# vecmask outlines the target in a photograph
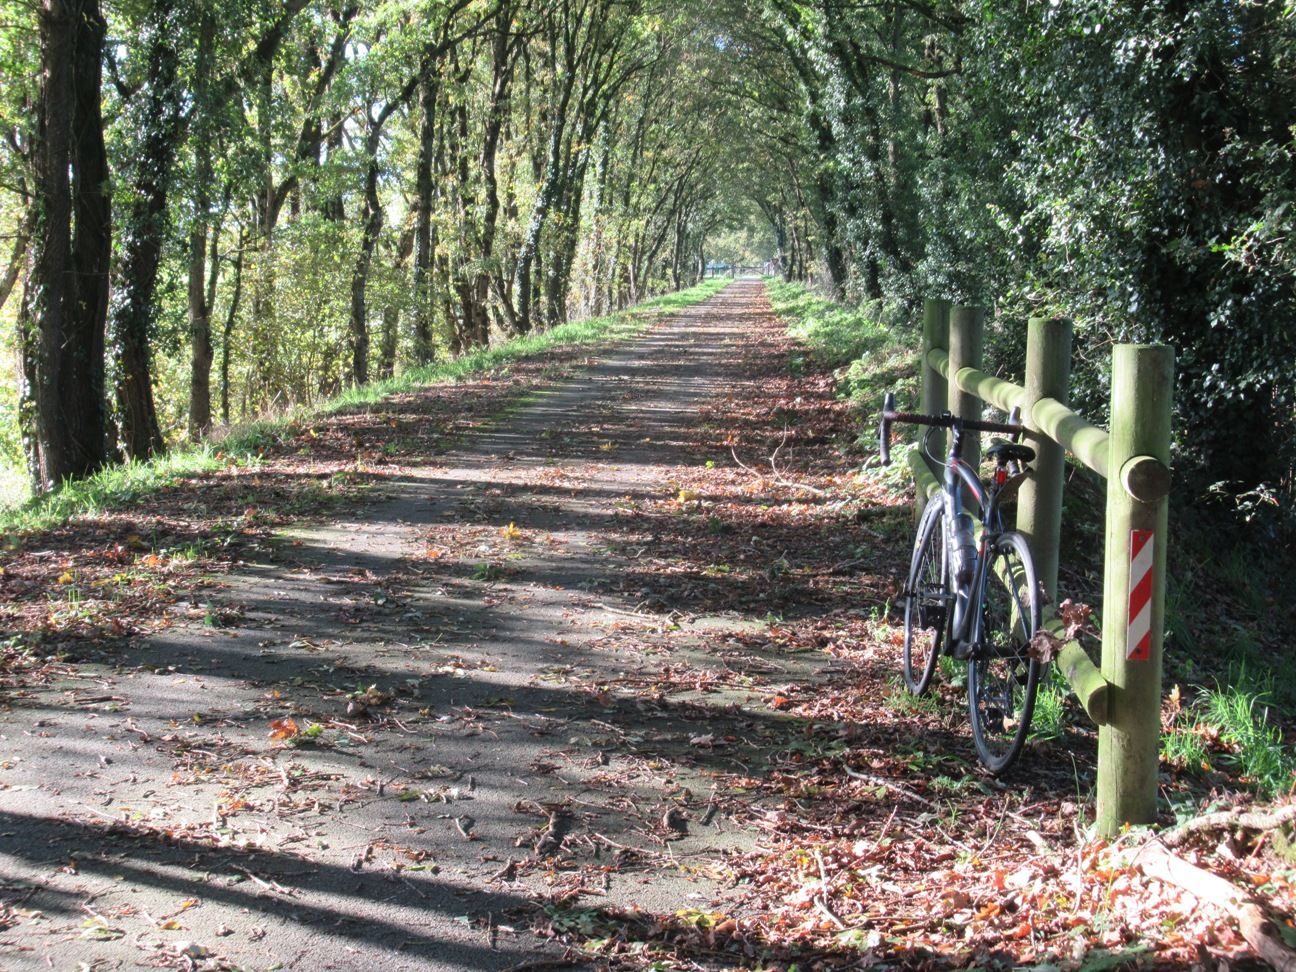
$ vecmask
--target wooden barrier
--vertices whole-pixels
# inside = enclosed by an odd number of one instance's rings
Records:
[[[979,417],[983,401],[1007,411],[1017,406],[1038,456],[1018,501],[1018,528],[1028,537],[1045,597],[1044,628],[1062,643],[1055,662],[1088,715],[1099,725],[1097,821],[1101,832],[1110,836],[1127,824],[1147,824],[1155,820],[1160,733],[1160,708],[1171,405],[1174,367],[1173,350],[1163,345],[1117,345],[1113,352],[1113,378],[1108,433],[1068,408],[1072,325],[1065,319],[1034,318],[1028,323],[1026,376],[1024,387],[980,371],[984,315],[976,309],[930,299],[924,306],[920,407],[927,412],[947,410],[966,417]],[[1107,480],[1101,670],[1055,614],[1065,453]],[[940,487],[939,476],[919,450],[912,450],[909,463],[917,489],[919,510]],[[973,436],[964,456],[975,464],[980,451]]]

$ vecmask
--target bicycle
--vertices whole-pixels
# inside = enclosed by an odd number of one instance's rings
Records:
[[[932,415],[896,411],[894,394],[886,394],[879,430],[881,462],[890,465],[890,428],[893,421],[930,426],[924,438],[937,428],[951,431],[941,490],[930,498],[920,519],[903,596],[905,625],[903,667],[906,686],[915,697],[928,691],[942,653],[968,662],[967,689],[972,733],[979,759],[990,773],[1001,776],[1017,760],[1029,732],[1042,667],[1029,650],[1041,622],[1041,603],[1034,562],[1024,535],[1003,527],[1002,506],[1027,476],[1036,452],[1018,441],[1024,430],[1013,413],[1008,424],[961,418],[950,414]],[[996,464],[987,481],[961,457],[964,432],[1006,434],[1014,439],[996,442],[984,454]],[[964,507],[965,488],[979,511],[979,524]]]

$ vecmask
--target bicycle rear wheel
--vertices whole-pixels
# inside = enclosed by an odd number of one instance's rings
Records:
[[[937,495],[930,500],[921,517],[904,593],[905,635],[904,639],[903,672],[907,689],[915,696],[923,694],[930,685],[948,629],[949,584],[945,553],[944,511],[941,496]]]
[[[1017,759],[1029,733],[1041,667],[1029,654],[1029,645],[1039,626],[1041,609],[1034,562],[1024,536],[1014,531],[999,535],[988,552],[981,610],[981,637],[969,662],[968,695],[973,737],[980,760],[992,774],[999,775],[1007,771]]]

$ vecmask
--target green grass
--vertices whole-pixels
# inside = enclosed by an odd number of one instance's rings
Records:
[[[35,532],[55,528],[80,515],[96,515],[122,507],[183,478],[213,472],[233,462],[244,465],[256,464],[267,448],[291,436],[293,426],[319,417],[376,403],[386,398],[432,384],[447,383],[557,348],[590,345],[633,337],[662,317],[705,300],[728,284],[729,280],[708,280],[690,289],[665,295],[610,316],[569,323],[426,367],[407,371],[396,377],[353,388],[313,408],[298,408],[278,417],[258,421],[242,427],[218,441],[175,449],[151,461],[113,466],[82,480],[70,481],[51,493],[0,510],[0,533]]]
[[[1210,748],[1205,737],[1198,730],[1198,720],[1192,712],[1180,717],[1161,737],[1161,759],[1173,767],[1195,774],[1212,769]]]
[[[868,302],[857,308],[830,301],[798,284],[769,279],[766,283],[773,311],[787,323],[788,333],[810,349],[818,359],[838,369],[837,377],[843,393],[870,412],[879,407],[885,391],[895,390],[901,400],[917,388],[917,377],[913,359],[916,353],[917,330],[900,310],[876,300]],[[788,364],[796,372],[804,366],[795,354]]]
[[[1291,790],[1296,762],[1283,745],[1281,730],[1270,722],[1267,702],[1270,692],[1264,689],[1256,691],[1244,687],[1246,680],[1244,675],[1238,679],[1239,684],[1204,690],[1202,694],[1202,718],[1218,728],[1220,741],[1225,744],[1224,761],[1235,766],[1246,780],[1267,796],[1275,796]]]
[[[1231,772],[1262,796],[1272,798],[1290,793],[1296,780],[1296,757],[1284,743],[1281,729],[1270,721],[1269,701],[1272,697],[1272,679],[1256,681],[1241,670],[1231,672],[1227,683],[1203,688],[1194,704],[1180,712],[1173,726],[1162,737],[1161,756],[1170,764],[1191,772],[1207,771],[1217,766]]]
[[[1050,666],[1042,673],[1032,718],[1030,735],[1032,739],[1043,741],[1055,740],[1063,736],[1067,720],[1067,707],[1070,690],[1064,678],[1055,666]]]
[[[890,689],[884,700],[884,705],[890,710],[900,716],[923,715],[934,715],[940,712],[940,698],[934,693],[928,693],[921,696],[915,696],[897,679],[890,684]]]

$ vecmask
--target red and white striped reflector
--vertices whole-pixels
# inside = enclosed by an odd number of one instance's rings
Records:
[[[1153,532],[1146,530],[1132,530],[1130,536],[1129,604],[1127,642],[1127,660],[1146,661],[1150,659],[1151,637],[1151,604],[1153,581],[1154,547]]]

